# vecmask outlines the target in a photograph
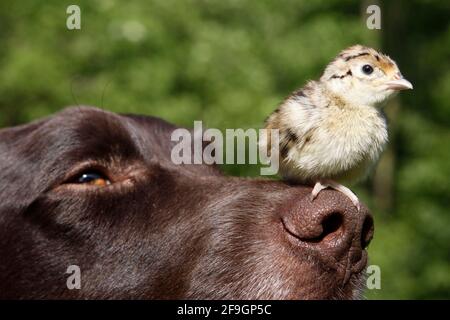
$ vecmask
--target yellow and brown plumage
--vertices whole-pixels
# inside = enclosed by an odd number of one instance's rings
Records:
[[[359,202],[356,196],[340,183],[353,183],[364,177],[377,160],[388,140],[386,121],[380,110],[378,105],[399,90],[412,89],[411,83],[404,79],[394,60],[372,48],[356,45],[342,51],[326,68],[319,81],[310,81],[302,88],[291,94],[266,120],[266,129],[279,129],[280,173],[286,179],[302,183],[316,183],[312,193],[314,199],[323,188],[331,187],[345,193],[359,208]],[[270,135],[260,142],[267,147],[273,142]]]

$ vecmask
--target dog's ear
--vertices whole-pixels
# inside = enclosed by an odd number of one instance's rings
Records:
[[[25,202],[32,199],[31,178],[38,168],[40,163],[39,159],[36,158],[31,151],[33,145],[39,139],[35,135],[36,131],[46,123],[49,119],[44,119],[27,124],[8,128],[0,129],[0,211],[3,211],[2,208],[7,208],[11,206],[16,207],[20,206],[21,199]],[[9,201],[14,201],[15,203],[8,204]]]
[[[0,180],[3,184],[5,176],[1,175],[6,171],[12,171],[10,169],[17,166],[21,159],[21,155],[26,144],[27,146],[30,138],[35,132],[39,128],[49,120],[47,118],[42,120],[36,121],[26,124],[13,127],[5,128],[0,129]]]
[[[25,124],[11,127],[4,128],[0,128],[0,150],[4,150],[2,149],[9,144],[22,138],[33,132],[36,128],[40,127],[49,120],[47,119],[42,119]],[[2,154],[0,152],[0,157]]]

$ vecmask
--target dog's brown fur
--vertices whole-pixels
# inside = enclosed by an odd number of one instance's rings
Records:
[[[48,118],[22,126],[0,130],[0,299],[44,298],[83,299],[138,298],[313,299],[356,298],[361,286],[365,255],[364,249],[372,235],[372,221],[365,208],[358,214],[345,197],[333,191],[325,191],[312,203],[309,198],[310,188],[268,180],[225,177],[215,166],[199,165],[174,165],[170,159],[171,147],[170,134],[176,127],[157,118],[119,115],[93,108],[71,108]],[[116,179],[112,185],[102,188],[68,184],[67,180],[77,167],[86,163],[100,166]],[[81,269],[81,289],[69,290],[66,285],[68,265],[78,265]]]

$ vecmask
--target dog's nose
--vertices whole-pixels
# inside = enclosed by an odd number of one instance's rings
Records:
[[[335,270],[342,276],[343,282],[347,282],[352,273],[360,273],[367,264],[367,252],[363,249],[367,247],[373,236],[374,228],[372,217],[363,205],[359,212],[347,197],[338,192],[330,190],[323,190],[316,199],[312,201],[309,193],[307,188],[305,193],[295,200],[281,211],[282,223],[289,239],[296,245],[308,249],[309,254],[313,255],[321,261],[327,267]]]

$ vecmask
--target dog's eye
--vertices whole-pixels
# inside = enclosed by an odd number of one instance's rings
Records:
[[[104,175],[101,172],[97,171],[86,171],[77,176],[73,181],[73,183],[82,184],[86,184],[98,186],[105,186],[111,184],[110,180]]]

